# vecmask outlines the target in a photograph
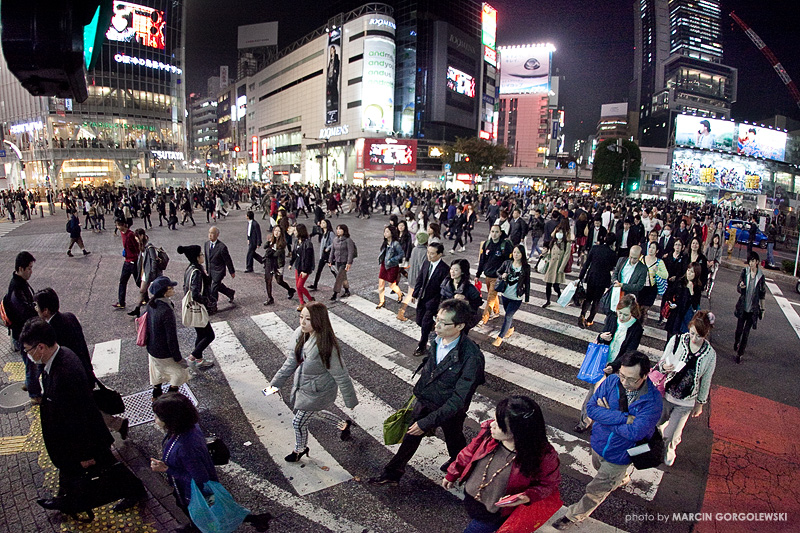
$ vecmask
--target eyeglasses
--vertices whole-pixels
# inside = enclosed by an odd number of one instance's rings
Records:
[[[624,376],[620,373],[619,376],[620,381],[627,383],[636,383],[642,379],[641,377],[635,377],[633,378]]]
[[[444,326],[454,325],[454,323],[452,322],[446,322],[443,320],[437,317],[433,319],[435,323],[436,324]]]

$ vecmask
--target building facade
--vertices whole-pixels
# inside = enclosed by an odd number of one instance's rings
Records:
[[[218,144],[217,107],[218,103],[216,95],[203,97],[190,95],[189,102],[189,121],[187,138],[189,159],[193,165],[204,167],[218,161]]]
[[[184,54],[184,6],[181,0],[142,0],[138,3],[115,2],[113,15],[96,69],[88,73],[89,98],[80,104],[70,99],[26,96],[13,75],[0,62],[0,98],[4,143],[7,147],[13,145],[20,161],[8,171],[8,185],[15,187],[67,187],[84,184],[156,183],[153,179],[185,169],[185,102],[183,84]]]
[[[624,102],[620,103],[604,104],[601,107],[600,119],[598,124],[595,138],[600,142],[607,139],[629,139],[631,136],[628,123],[628,104]]]
[[[637,0],[635,4],[634,27],[635,46],[634,59],[634,78],[631,88],[631,102],[636,110],[634,126],[642,146],[667,147],[674,135],[674,121],[676,116],[683,113],[691,113],[711,118],[730,119],[731,104],[736,101],[737,70],[722,63],[721,18],[721,0]]]

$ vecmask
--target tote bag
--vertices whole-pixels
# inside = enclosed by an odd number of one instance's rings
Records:
[[[232,533],[240,526],[250,511],[237,503],[226,489],[219,482],[209,481],[205,485],[212,493],[214,502],[210,505],[194,480],[192,480],[191,489],[191,498],[188,508],[190,517],[195,526],[204,533]]]
[[[604,344],[590,343],[588,347],[583,361],[577,376],[581,380],[593,384],[597,382],[602,378],[604,374],[603,370],[607,366],[607,362],[609,350],[609,346]]]
[[[571,281],[564,289],[561,295],[558,299],[558,304],[563,307],[567,307],[567,306],[573,298],[577,289],[577,281]]]
[[[194,271],[190,280],[190,290],[187,291],[182,300],[182,322],[186,327],[201,328],[205,327],[209,321],[208,312],[205,306],[193,300],[191,293],[191,280],[198,271]]]
[[[561,507],[563,503],[560,497],[559,489],[555,489],[549,496],[539,501],[526,505],[520,505],[516,506],[509,517],[497,531],[497,533],[526,533],[535,531],[549,521]]]
[[[415,401],[415,397],[412,395],[406,404],[396,412],[391,415],[384,421],[383,430],[384,441],[386,445],[391,445],[401,443],[411,424],[412,412]]]
[[[147,346],[147,317],[148,313],[146,312],[139,317],[135,319],[137,334],[136,342],[137,346],[143,347]]]

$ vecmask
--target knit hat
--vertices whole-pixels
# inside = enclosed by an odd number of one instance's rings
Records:
[[[196,263],[199,256],[202,252],[201,246],[197,245],[188,245],[186,246],[180,246],[177,248],[177,252],[186,256],[191,263]]]
[[[148,291],[151,297],[158,297],[170,287],[173,287],[177,285],[177,282],[172,281],[171,279],[165,276],[160,276],[151,282]]]
[[[416,239],[418,244],[423,245],[427,243],[429,237],[427,233],[423,231],[419,231],[416,235]]]

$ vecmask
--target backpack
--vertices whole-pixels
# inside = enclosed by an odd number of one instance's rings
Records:
[[[159,247],[156,250],[156,265],[161,272],[165,271],[168,265],[170,260],[168,255],[163,248]]]
[[[0,319],[5,326],[10,328],[14,322],[12,315],[13,308],[11,302],[11,294],[7,293],[2,299],[0,303]]]

